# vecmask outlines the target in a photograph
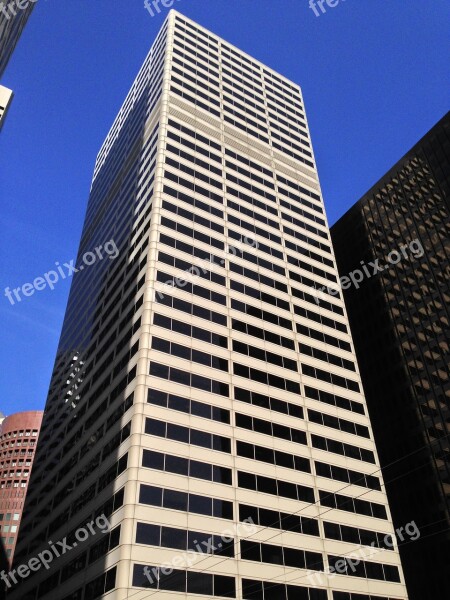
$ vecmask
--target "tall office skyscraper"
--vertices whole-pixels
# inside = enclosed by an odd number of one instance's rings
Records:
[[[84,256],[112,239],[121,252],[113,262],[107,256],[75,274],[50,389],[17,561],[20,565],[65,535],[72,547],[76,529],[104,512],[111,522],[111,533],[93,535],[25,580],[11,598],[64,600],[176,598],[182,597],[318,600],[406,600],[397,548],[391,548],[393,531],[342,298],[331,297],[318,307],[309,287],[338,280],[300,88],[178,13],[171,10],[98,155],[77,264],[86,264]],[[331,565],[338,573],[320,573]]]
[[[0,2],[0,77],[2,76],[11,56],[37,0],[22,0],[19,2]],[[18,4],[22,5],[20,8]]]
[[[340,274],[344,275],[361,266],[359,261],[378,261],[386,269],[361,283],[359,290],[352,286],[344,292],[371,419],[382,467],[411,452],[410,463],[398,462],[385,470],[387,492],[395,526],[414,519],[422,532],[421,541],[400,548],[406,581],[411,600],[430,600],[447,597],[450,586],[448,559],[450,552],[450,392],[449,351],[450,201],[450,114],[448,114],[421,140],[354,206],[331,229]],[[392,250],[391,265],[386,258]]]

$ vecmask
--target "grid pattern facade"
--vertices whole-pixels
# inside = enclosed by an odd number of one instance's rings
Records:
[[[20,585],[20,598],[69,600],[219,597],[247,599],[368,600],[407,599],[397,550],[382,544],[393,531],[342,298],[335,296],[319,308],[309,288],[338,280],[300,88],[189,20],[171,10],[98,155],[79,254],[113,237],[121,251],[113,263],[102,262],[75,275],[48,399],[39,449],[39,468],[33,475],[19,559],[38,553],[48,539],[72,538],[75,528],[104,511],[113,526],[108,539],[94,539]],[[377,543],[377,558],[363,558],[355,572],[344,562],[344,572],[331,579],[319,573],[344,555]],[[244,521],[253,520],[253,535],[239,534]],[[176,567],[169,576],[160,567],[176,557]],[[184,552],[193,560],[188,567],[178,560]]]
[[[382,466],[396,462],[385,471],[388,495],[395,526],[414,520],[422,531],[423,541],[400,548],[410,598],[420,600],[445,597],[450,582],[447,564],[450,547],[450,453],[449,449],[450,419],[450,361],[448,341],[450,296],[449,292],[450,258],[450,117],[448,113],[424,138],[383,177],[331,230],[340,272],[343,276],[358,267],[361,259],[368,263],[418,239],[424,256],[404,259],[363,283],[359,289],[349,288],[344,292],[370,414]],[[410,452],[411,456],[409,463],[395,461]]]
[[[42,412],[25,412],[6,417],[0,425],[0,520],[1,542],[9,564],[11,564],[13,557],[31,470],[33,463],[39,431],[42,419]]]

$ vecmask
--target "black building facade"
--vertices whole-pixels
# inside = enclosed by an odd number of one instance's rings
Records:
[[[366,194],[331,229],[340,278],[359,269],[363,276],[355,275],[356,283],[343,281],[344,294],[369,409],[395,527],[399,528],[414,520],[421,532],[419,540],[399,544],[410,600],[434,600],[447,598],[450,581],[448,565],[450,553],[450,454],[449,450],[450,418],[449,341],[450,209],[450,116],[449,112]]]

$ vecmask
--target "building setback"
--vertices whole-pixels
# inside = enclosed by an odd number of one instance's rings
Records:
[[[359,290],[352,285],[344,293],[376,443],[386,479],[386,486],[395,527],[414,519],[421,532],[418,542],[399,546],[410,600],[431,600],[447,597],[450,586],[448,559],[450,552],[450,455],[449,450],[450,418],[449,343],[450,209],[450,118],[448,114],[426,135],[366,194],[331,229],[339,271],[342,276],[377,259],[386,269],[360,283]],[[410,461],[395,462],[410,452]]]
[[[98,155],[77,261],[85,270],[75,273],[54,369],[16,563],[21,565],[64,535],[72,547],[77,529],[104,513],[112,523],[110,533],[93,535],[17,585],[10,598],[66,600],[176,598],[181,597],[334,600],[403,600],[407,597],[392,525],[342,298],[333,297],[318,307],[309,287],[338,281],[300,87],[176,12],[170,11]],[[120,254],[96,260],[88,267],[83,256],[108,243],[116,245]],[[331,566],[340,572],[328,577],[323,571]],[[340,557],[357,553],[352,564]]]
[[[12,563],[24,504],[35,453],[37,440],[42,420],[43,411],[30,411],[13,414],[3,419],[0,425],[0,521],[1,541],[8,563]]]

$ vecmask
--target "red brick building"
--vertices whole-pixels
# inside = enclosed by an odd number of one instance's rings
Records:
[[[11,565],[23,510],[27,489],[43,415],[43,411],[29,411],[14,414],[5,418],[0,425],[0,530],[1,540],[7,559]]]

